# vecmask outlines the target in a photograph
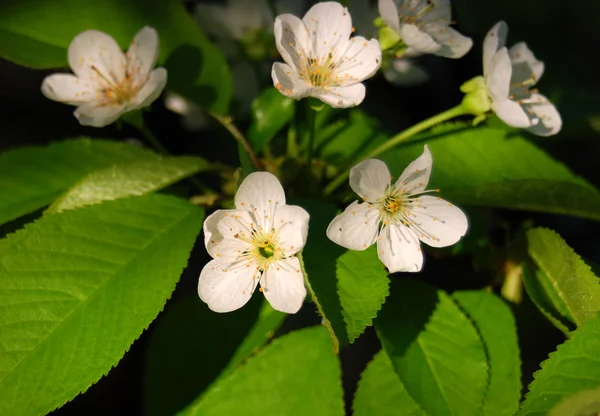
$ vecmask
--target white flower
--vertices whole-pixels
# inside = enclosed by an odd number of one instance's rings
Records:
[[[385,24],[394,30],[408,47],[407,51],[413,51],[441,56],[449,58],[462,58],[471,48],[473,43],[471,39],[461,34],[450,27],[451,17],[450,0],[379,0],[379,10],[381,17]]]
[[[533,54],[524,42],[517,43],[508,50],[505,45],[508,28],[505,22],[500,21],[487,33],[483,47],[483,73],[489,96],[492,102],[491,106],[495,113],[508,125],[519,128],[524,128],[536,135],[545,136],[553,135],[559,132],[562,126],[562,120],[555,106],[543,95],[538,93],[537,89],[530,90],[541,77],[544,71],[544,63],[536,59]]]
[[[78,107],[74,114],[81,124],[96,127],[102,127],[110,124],[119,118],[123,113],[148,106],[160,95],[166,84],[168,72],[163,68],[154,69],[158,54],[158,37],[155,30],[146,26],[137,33],[130,46],[128,52],[124,54],[114,39],[105,33],[94,30],[85,31],[75,36],[68,49],[68,60],[71,68],[75,74],[53,74],[44,79],[41,89],[43,94],[50,99]]]
[[[268,172],[257,172],[249,175],[241,184],[235,197],[236,209],[226,210],[218,210],[207,218],[204,223],[205,245],[212,259],[203,269],[199,277],[198,292],[201,299],[215,312],[228,312],[238,309],[247,303],[259,282],[263,293],[274,309],[288,313],[295,313],[300,309],[306,295],[299,259],[293,256],[304,247],[307,235],[309,215],[302,207],[286,205],[284,190],[276,177]]]
[[[359,36],[350,38],[352,31],[352,22],[348,10],[336,2],[321,2],[313,6],[305,15],[302,20],[291,14],[282,14],[275,19],[274,30],[277,49],[286,63],[274,63],[271,73],[274,85],[284,95],[297,99],[312,96],[336,108],[344,108],[358,105],[363,101],[365,94],[365,87],[361,82],[375,74],[381,64],[381,52],[378,41],[374,39],[368,40]]]
[[[360,203],[356,200],[331,222],[327,230],[327,235],[333,242],[352,250],[364,250],[376,242],[379,258],[391,272],[405,271],[416,272],[421,270],[423,261],[419,240],[433,247],[442,247],[454,244],[466,233],[468,225],[466,216],[460,209],[440,198],[421,194],[434,191],[425,190],[432,168],[432,156],[426,145],[423,154],[409,165],[396,182],[392,185],[390,173],[384,162],[376,159],[369,159],[352,168],[350,174],[350,187],[366,202]]]
[[[410,87],[423,84],[428,81],[429,77],[427,71],[420,66],[411,58],[401,58],[392,60],[390,64],[383,72],[384,75],[387,81],[397,86],[404,87]]]

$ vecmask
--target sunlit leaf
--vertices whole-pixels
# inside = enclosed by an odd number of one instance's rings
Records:
[[[285,96],[273,87],[266,90],[252,102],[252,119],[248,133],[248,140],[255,151],[261,151],[275,136],[294,116],[295,104],[294,100]]]

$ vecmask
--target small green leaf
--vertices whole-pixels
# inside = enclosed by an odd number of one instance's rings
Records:
[[[348,338],[351,343],[362,334],[366,327],[372,325],[372,321],[376,316],[389,293],[389,280],[387,272],[378,257],[376,247],[372,247],[364,251],[348,251],[337,259],[337,279],[338,291],[342,308],[342,314],[346,323]]]
[[[510,309],[501,299],[491,293],[480,291],[456,291],[452,296],[458,305],[474,323],[483,341],[489,366],[490,377],[481,414],[491,416],[514,415],[517,410],[521,394],[521,380],[520,361],[516,326],[514,318]]]
[[[87,2],[76,0],[9,0],[0,3],[0,57],[24,66],[35,68],[52,68],[67,67],[67,49],[73,38],[81,32],[91,29],[103,31],[115,38],[125,51],[134,36],[143,26],[155,27],[159,35],[159,65],[164,65],[169,73],[169,87],[201,105],[223,113],[227,111],[232,94],[232,80],[224,57],[216,46],[210,42],[179,0],[98,0]]]
[[[248,140],[255,151],[258,152],[264,148],[287,123],[293,118],[295,109],[295,101],[292,99],[283,95],[276,89],[271,87],[267,89],[258,97],[252,102],[252,119],[248,133]]]
[[[77,139],[64,141],[46,146],[30,147],[8,151],[0,155],[0,224],[4,223],[41,208],[55,200],[58,196],[82,178],[95,170],[104,169],[114,164],[138,161],[156,161],[161,157],[149,150],[135,146],[106,140]]]
[[[178,281],[202,224],[203,212],[197,207],[177,198],[160,195],[150,195],[114,201],[44,217],[0,241],[0,352],[0,415],[31,415],[46,414],[84,391],[117,364],[129,347],[162,309]]]
[[[111,200],[132,196],[139,196],[157,191],[182,179],[207,168],[209,164],[200,157],[166,157],[158,160],[129,162],[124,164],[114,165],[105,169],[93,172],[78,182],[68,191],[59,198],[48,208],[47,213],[54,213]]]
[[[571,395],[587,390],[600,388],[600,361],[597,356],[600,349],[600,315],[588,320],[579,328],[571,333],[572,337],[564,343],[558,346],[557,351],[550,354],[549,358],[541,364],[541,369],[534,374],[534,380],[529,386],[529,390],[520,410],[516,415],[523,416],[538,416],[546,415],[552,409]]]
[[[523,137],[516,135],[507,135],[506,130],[489,128],[472,128],[449,131],[447,126],[440,126],[417,141],[391,150],[380,156],[388,165],[394,175],[399,176],[409,163],[422,154],[424,144],[428,145],[433,156],[433,167],[429,189],[441,188],[442,196],[453,203],[507,208],[564,214],[600,220],[600,192],[585,180],[575,175],[562,164],[554,159]]]
[[[600,414],[600,387],[592,389],[583,390],[568,397],[552,409],[548,414],[548,416],[588,416]]]
[[[539,291],[530,292],[530,296],[540,298],[535,295],[542,291],[546,296],[547,301],[551,302],[554,309],[562,317],[579,326],[585,321],[595,316],[600,309],[600,282],[590,269],[572,249],[568,246],[560,236],[551,230],[542,228],[527,230],[528,251],[535,265],[539,268],[536,272],[535,277],[539,283]]]
[[[361,376],[355,396],[353,404],[354,416],[396,416],[400,414],[404,416],[424,416],[428,415],[413,401],[395,372],[393,365],[385,351],[381,350],[375,356],[364,371]]]
[[[245,307],[230,313],[220,314],[210,311],[194,291],[182,299],[173,301],[161,317],[153,332],[148,346],[145,376],[145,403],[147,416],[169,416],[175,414],[194,401],[196,397],[218,378],[230,373],[241,363],[266,343],[273,331],[277,329],[286,315],[273,310],[262,296],[254,296]]]
[[[276,340],[229,375],[219,380],[195,403],[182,412],[181,415],[221,416],[226,415],[299,415],[340,416],[344,414],[341,381],[340,363],[332,351],[329,337],[324,327],[312,327],[290,333]]]
[[[377,332],[384,348],[390,358],[395,370],[410,396],[426,412],[433,415],[473,415],[480,412],[488,385],[488,366],[483,343],[474,325],[446,293],[422,282],[409,280],[399,280],[392,283],[390,290],[391,294],[375,322]]]

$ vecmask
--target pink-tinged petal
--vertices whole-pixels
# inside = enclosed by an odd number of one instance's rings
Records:
[[[485,77],[490,72],[492,60],[498,51],[505,46],[506,38],[508,30],[508,27],[504,21],[500,21],[492,27],[485,37],[483,45],[483,73]]]
[[[423,255],[421,251],[419,240],[413,231],[401,225],[387,225],[382,229],[377,242],[377,249],[379,258],[388,269],[390,273],[399,272],[417,272],[421,270],[423,262]]]
[[[120,105],[107,105],[99,104],[95,101],[91,101],[83,104],[76,109],[74,113],[80,124],[86,126],[90,126],[99,128],[107,126],[117,120],[126,110],[124,106]]]
[[[308,212],[299,206],[287,205],[277,208],[272,227],[276,230],[278,237],[278,246],[282,248],[286,256],[290,256],[296,253],[302,249],[306,243],[308,228],[309,216]]]
[[[341,49],[348,41],[352,32],[352,23],[350,15],[347,9],[337,2],[319,2],[310,8],[302,20],[308,32],[310,41],[309,47],[313,54],[311,58],[324,58],[328,57],[330,53],[334,55],[342,53]]]
[[[364,250],[373,244],[376,240],[380,222],[379,213],[375,207],[367,203],[359,203],[356,201],[346,208],[344,212],[334,218],[328,227],[326,233],[327,237],[335,243],[345,248],[353,250]]]
[[[423,154],[409,164],[397,181],[394,186],[400,193],[409,195],[415,193],[425,190],[429,180],[432,169],[432,156],[427,145],[425,145]]]
[[[562,119],[557,109],[546,97],[541,94],[533,93],[527,103],[523,104],[525,111],[530,111],[536,118],[537,123],[526,129],[530,132],[537,135],[546,137],[557,134],[561,130],[562,124]]]
[[[279,62],[273,64],[271,75],[275,88],[284,95],[296,99],[305,98],[311,94],[313,87],[298,75],[293,68],[286,64],[278,63]]]
[[[492,109],[500,119],[510,126],[518,128],[526,128],[531,127],[531,121],[526,112],[521,105],[516,102],[509,99],[492,102]]]
[[[409,226],[418,236],[421,241],[433,247],[443,247],[455,244],[460,238],[466,234],[468,227],[468,221],[464,212],[454,205],[440,198],[426,195],[419,196],[417,200],[412,203],[410,219],[411,223]]]
[[[366,201],[373,203],[385,196],[386,189],[390,185],[391,175],[387,166],[384,162],[378,159],[368,159],[355,166],[350,170],[349,179],[350,186],[354,192]]]
[[[198,288],[198,292],[200,299],[206,303],[211,310],[221,313],[228,312],[239,309],[247,303],[256,287],[260,277],[260,273],[256,267],[248,267],[244,264],[238,263],[223,262],[219,260],[212,260],[204,266],[199,277]]]
[[[381,17],[385,24],[400,34],[399,15],[397,3],[393,0],[378,0],[378,7]],[[404,0],[403,3],[406,1]]]
[[[510,91],[512,72],[512,67],[508,53],[507,48],[501,48],[493,58],[490,67],[490,69],[485,78],[487,88],[492,101],[498,101],[507,99],[510,95]]]
[[[142,80],[146,79],[156,64],[159,51],[159,44],[158,35],[155,29],[148,27],[144,27],[136,34],[130,46],[126,55],[128,59],[128,73],[130,78]]]
[[[234,236],[245,234],[249,237],[250,233],[247,226],[252,220],[248,212],[241,210],[233,210],[218,210],[206,218],[203,225],[205,247],[211,257],[225,261],[226,259],[233,260],[239,257],[245,251],[251,247],[248,243]]]
[[[89,84],[80,80],[75,76],[71,74],[54,74],[46,77],[43,82],[41,88],[42,93],[49,99],[71,105],[79,105],[96,99],[96,91],[91,88]]]
[[[294,73],[300,71],[304,66],[304,64],[308,58],[305,54],[310,52],[310,36],[303,22],[297,17],[290,14],[284,14],[276,17],[274,25],[274,35],[277,49],[284,61],[294,69]]]
[[[361,83],[351,85],[322,89],[314,89],[310,92],[312,96],[319,99],[334,108],[350,108],[359,105],[364,99],[366,92],[365,86]]]
[[[378,41],[375,39],[368,40],[362,37],[358,36],[351,39],[347,48],[342,56],[337,58],[341,60],[336,70],[335,77],[345,85],[349,85],[360,82],[373,76],[381,66],[381,50]]]
[[[166,85],[167,81],[167,70],[163,68],[157,68],[150,73],[150,75],[136,95],[134,100],[131,104],[133,108],[140,109],[149,106],[160,96]]]
[[[94,30],[88,30],[77,35],[70,44],[68,50],[68,60],[71,68],[82,81],[88,81],[91,79],[100,82],[106,79],[116,83],[120,83],[124,80],[127,66],[126,56],[113,38],[105,33]]]
[[[304,280],[299,261],[295,256],[284,260],[277,261],[268,268],[263,275],[260,282],[264,295],[274,309],[286,313],[294,314],[301,308],[307,293],[304,284]]]

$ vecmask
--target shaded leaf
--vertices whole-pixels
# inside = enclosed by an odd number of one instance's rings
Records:
[[[0,318],[0,414],[34,415],[47,413],[84,391],[117,364],[132,343],[159,313],[175,287],[202,224],[203,214],[199,208],[179,199],[158,194],[110,202],[45,217],[0,241],[0,307],[3,311]]]
[[[293,118],[295,109],[295,101],[292,99],[283,95],[276,89],[272,87],[262,92],[263,93],[252,101],[252,118],[248,133],[248,140],[255,151],[258,152],[264,148],[287,123]]]
[[[276,340],[228,376],[221,379],[194,404],[180,414],[185,415],[200,415],[204,416],[219,415],[297,415],[344,415],[343,406],[340,365],[336,355],[332,352],[330,340],[326,330],[321,327],[312,327],[290,333]]]
[[[380,312],[375,324],[380,339],[400,379],[409,394],[418,405],[429,414],[440,415],[463,415],[477,414],[481,409],[488,385],[488,366],[483,343],[476,329],[468,318],[446,293],[422,282],[409,280],[400,280],[392,283],[390,291],[391,295]]]
[[[550,416],[582,416],[597,415],[600,411],[600,387],[592,389],[583,390],[565,399],[551,410],[548,414]]]

